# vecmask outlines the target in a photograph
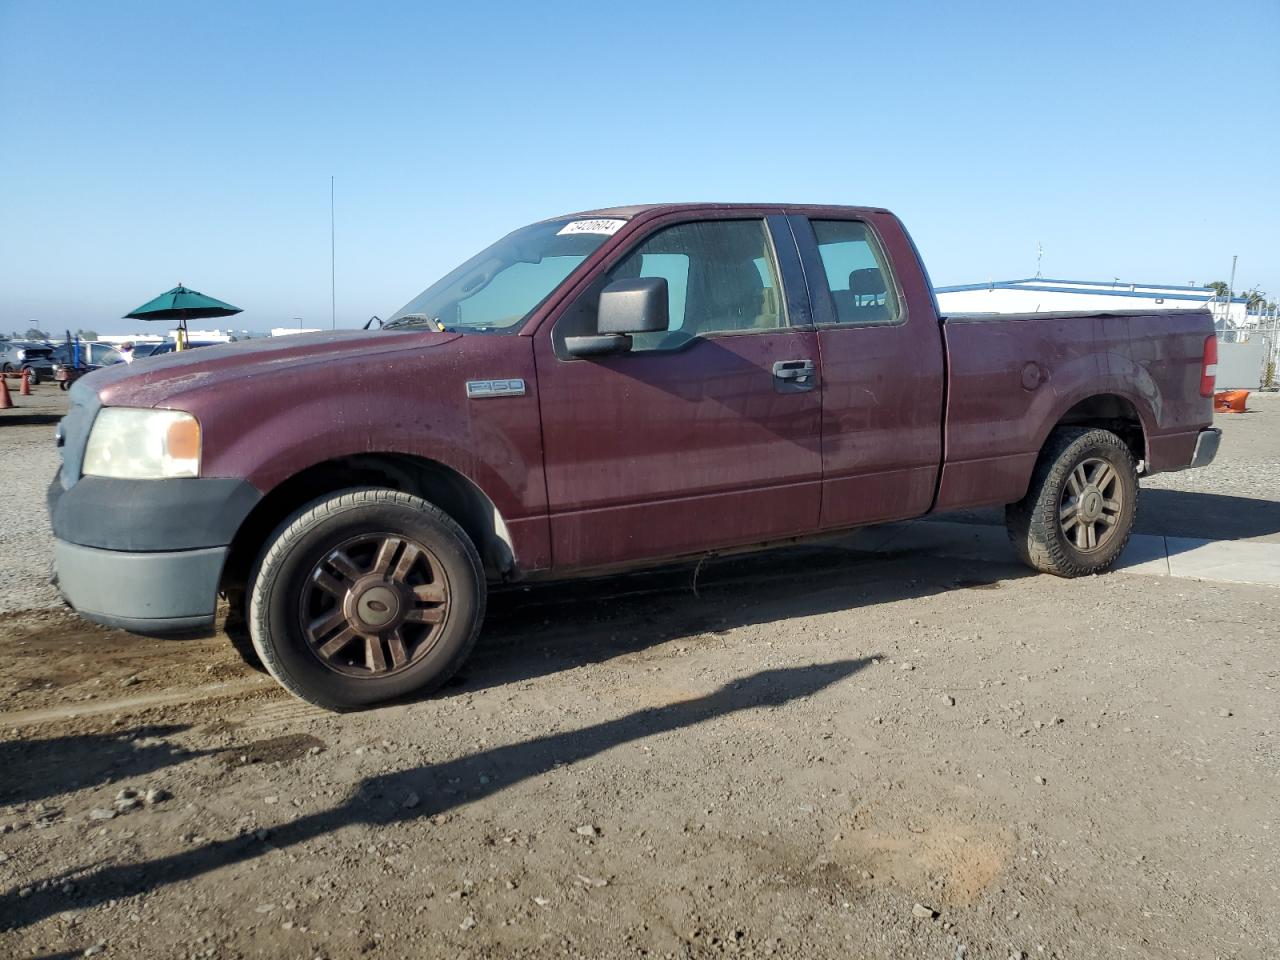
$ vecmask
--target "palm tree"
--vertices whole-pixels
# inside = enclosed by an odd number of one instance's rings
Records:
[[[1205,284],[1205,288],[1213,291],[1216,297],[1226,297],[1229,292],[1229,287],[1227,283],[1220,280]]]

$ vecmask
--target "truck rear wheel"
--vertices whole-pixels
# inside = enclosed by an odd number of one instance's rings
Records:
[[[485,579],[477,550],[459,526],[441,510],[421,498],[389,489],[363,488],[325,496],[308,504],[285,521],[273,535],[252,572],[248,616],[252,644],[271,675],[295,696],[334,711],[355,709],[414,693],[425,694],[449,679],[473,648],[485,610]]]
[[[1104,429],[1064,428],[1053,431],[1037,463],[1025,498],[1006,507],[1006,524],[1011,542],[1022,560],[1036,570],[1064,577],[1076,577],[1108,570],[1127,545],[1136,515],[1138,484],[1134,459],[1123,439]]]

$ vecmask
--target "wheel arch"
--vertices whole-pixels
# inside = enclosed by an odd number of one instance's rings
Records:
[[[517,568],[513,542],[503,517],[489,496],[468,478],[444,463],[415,455],[395,453],[365,453],[329,459],[306,468],[284,480],[268,491],[244,520],[231,544],[219,589],[228,595],[245,590],[252,566],[271,533],[295,510],[320,496],[362,486],[385,487],[420,496],[448,514],[471,539],[481,557],[487,578],[508,579]]]
[[[1074,426],[1102,428],[1113,432],[1123,440],[1137,462],[1148,459],[1147,446],[1148,433],[1145,419],[1139,406],[1133,399],[1112,391],[1093,394],[1076,400],[1060,413],[1041,441],[1040,448],[1042,452],[1057,428]]]

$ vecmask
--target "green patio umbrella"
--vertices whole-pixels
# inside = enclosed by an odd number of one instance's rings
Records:
[[[139,320],[177,322],[179,333],[176,349],[184,349],[187,345],[187,321],[226,317],[241,313],[242,309],[187,288],[181,284],[130,312],[125,317]]]

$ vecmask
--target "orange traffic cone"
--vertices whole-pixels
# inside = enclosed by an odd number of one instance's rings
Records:
[[[14,406],[7,383],[7,378],[0,374],[0,409],[9,409],[14,407]]]
[[[24,367],[22,371],[20,394],[24,396],[31,396],[30,375],[30,368],[26,368]]]

